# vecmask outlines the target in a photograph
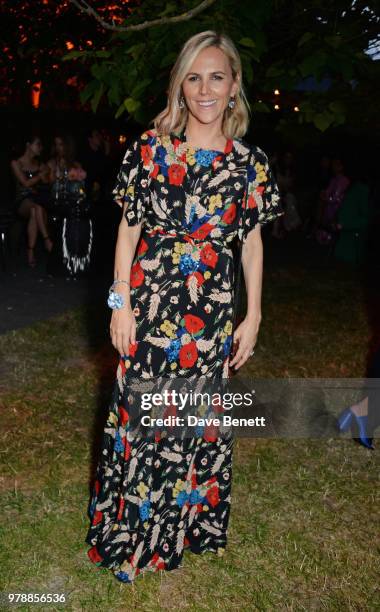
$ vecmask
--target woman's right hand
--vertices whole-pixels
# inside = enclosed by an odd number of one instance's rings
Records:
[[[136,322],[134,314],[130,305],[126,305],[120,309],[113,310],[110,325],[110,334],[112,343],[121,356],[129,354],[129,348],[130,344],[134,344],[136,339]]]

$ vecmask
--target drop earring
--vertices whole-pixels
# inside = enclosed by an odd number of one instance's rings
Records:
[[[228,106],[231,110],[233,110],[235,106],[235,100],[232,96],[229,101]]]
[[[183,96],[182,95],[179,101],[179,108],[183,109],[185,105]]]

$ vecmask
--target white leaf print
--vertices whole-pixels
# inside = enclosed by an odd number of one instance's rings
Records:
[[[133,477],[135,473],[137,465],[137,457],[133,457],[130,462],[127,480],[130,481]]]
[[[214,338],[213,338],[209,340],[202,339],[198,339],[196,342],[196,346],[199,352],[208,352],[213,346],[214,342]]]
[[[222,464],[225,457],[226,456],[222,453],[218,455],[215,462],[212,467],[212,474],[215,474],[220,468],[221,464]]]
[[[152,533],[150,544],[150,546],[149,547],[151,551],[153,551],[157,543],[160,531],[160,526],[158,522],[153,528]]]
[[[170,344],[170,339],[168,338],[154,337],[150,335],[152,334],[147,334],[146,336],[146,340],[155,346],[162,348],[167,348]]]
[[[152,295],[150,299],[150,303],[148,313],[148,318],[149,322],[152,322],[155,317],[156,317],[160,300],[160,296],[156,293]]]
[[[121,367],[121,366],[119,363],[117,370],[117,379],[120,392],[123,392],[124,388],[124,382]]]
[[[167,211],[167,204],[165,199],[163,198],[161,198],[160,201],[160,205],[162,209],[162,210]]]
[[[201,218],[207,213],[207,208],[203,206],[199,203],[197,203],[196,206],[195,211],[197,216]]]
[[[197,507],[195,504],[191,509],[190,513],[189,514],[188,520],[188,524],[190,527],[193,522],[194,518],[198,511]]]
[[[244,155],[248,154],[249,152],[249,148],[247,148],[244,144],[240,143],[237,139],[235,139],[234,144],[236,150],[239,154]]]
[[[160,258],[155,258],[157,259],[150,260],[146,259],[142,259],[140,262],[141,267],[145,270],[149,271],[154,270],[158,267],[160,263]]]
[[[167,217],[166,213],[162,210],[158,203],[157,199],[157,195],[155,191],[151,191],[151,201],[153,210],[157,216],[161,219],[165,220]]]
[[[128,532],[125,532],[120,534],[113,539],[113,542],[127,542],[130,540],[130,536]]]
[[[210,300],[216,301],[220,303],[230,303],[231,301],[231,292],[218,292],[216,289],[213,294],[209,295]]]
[[[192,275],[188,283],[188,288],[190,296],[191,301],[196,304],[198,301],[198,295],[197,291],[198,283],[197,279],[195,275]]]
[[[217,529],[213,527],[204,521],[200,523],[200,527],[201,525],[205,530],[218,536],[222,533],[220,529]]]
[[[141,541],[136,550],[134,553],[133,562],[134,560],[134,565],[137,566],[137,563],[141,556],[143,549],[144,545],[144,541]]]
[[[219,173],[209,182],[208,187],[214,187],[219,185],[223,181],[228,179],[230,175],[229,171],[225,169]]]
[[[184,540],[185,532],[182,528],[178,533],[177,537],[176,546],[176,553],[179,555],[183,549],[184,545]]]
[[[172,461],[179,464],[182,459],[182,455],[176,453],[163,451],[160,454],[160,456],[170,461]]]
[[[230,284],[225,281],[223,281],[222,286],[223,289],[228,290],[229,290]]]

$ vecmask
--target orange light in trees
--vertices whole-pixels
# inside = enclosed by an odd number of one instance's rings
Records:
[[[280,108],[281,107],[277,104],[275,104],[274,107],[275,110],[279,110]]]
[[[300,112],[298,111],[300,110],[298,106],[294,106],[294,109],[292,109],[296,112]]]
[[[124,144],[126,141],[126,136],[122,134],[122,135],[119,136],[119,142],[120,144]]]
[[[33,84],[31,90],[31,98],[32,106],[37,109],[39,108],[40,101],[41,85],[41,81],[40,81]]]
[[[74,49],[74,44],[70,41],[66,41],[66,47],[69,51],[73,49]]]
[[[280,91],[277,89],[274,90],[274,95],[280,95]]]

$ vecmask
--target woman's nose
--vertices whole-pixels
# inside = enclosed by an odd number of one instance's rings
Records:
[[[200,82],[200,94],[205,95],[209,92],[209,85],[208,80],[204,79],[201,79]]]

